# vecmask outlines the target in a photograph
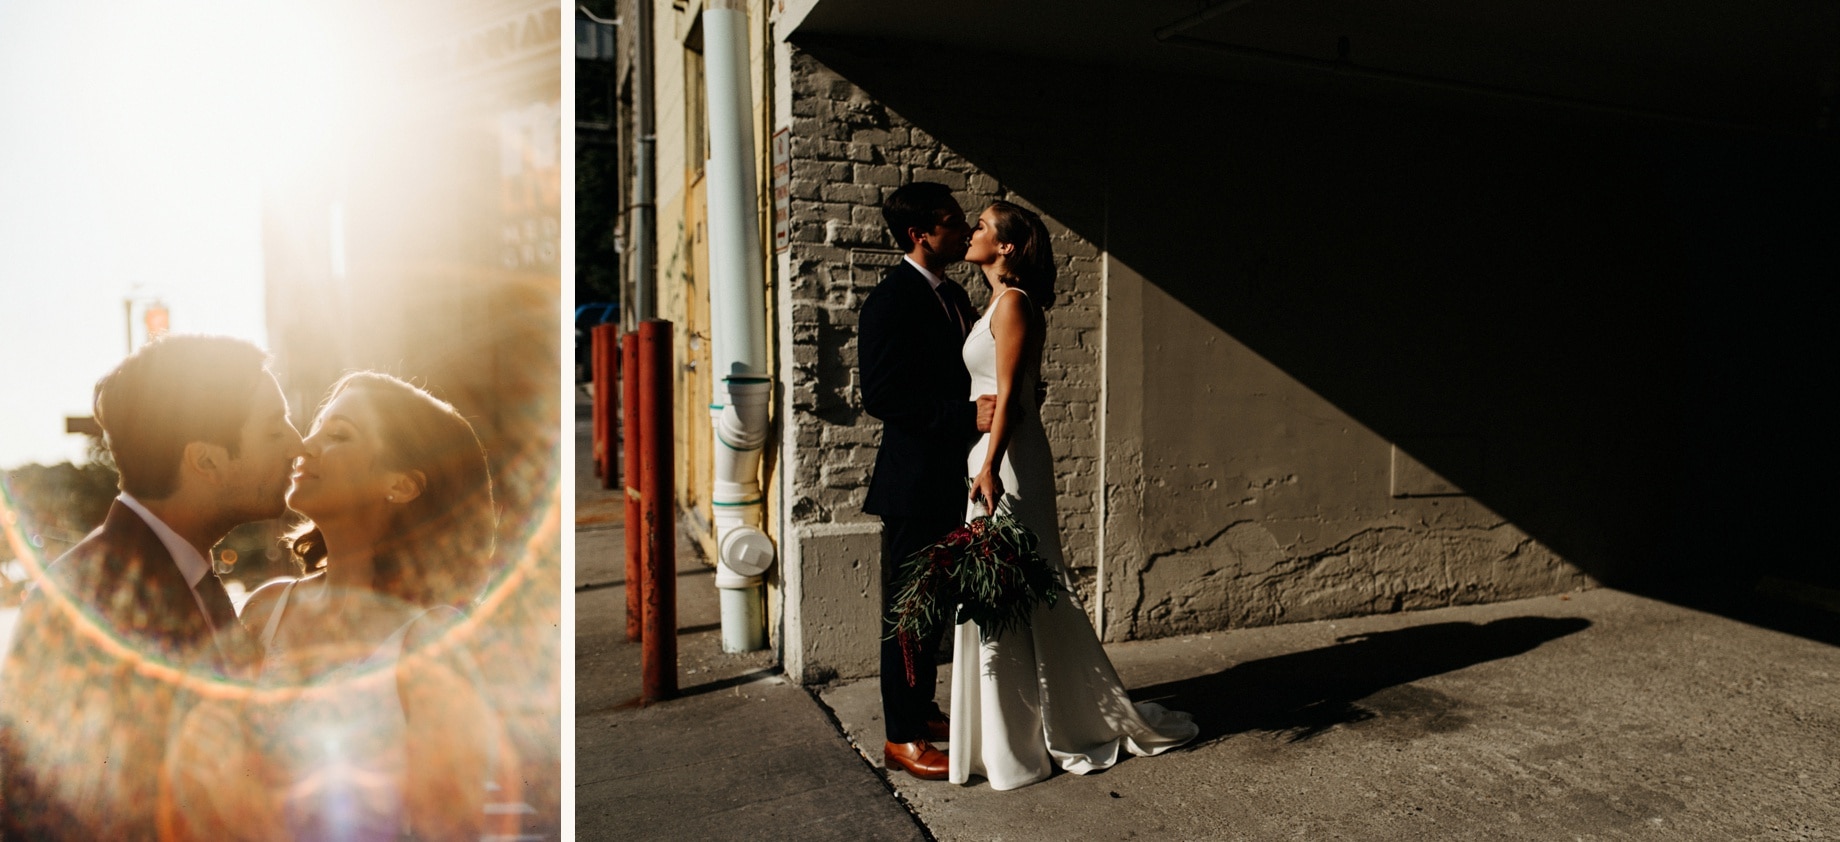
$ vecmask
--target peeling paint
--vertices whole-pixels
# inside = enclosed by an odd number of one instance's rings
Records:
[[[1215,629],[1422,609],[1449,605],[1502,600],[1592,585],[1590,580],[1529,536],[1505,522],[1468,526],[1435,526],[1399,523],[1353,529],[1322,549],[1299,553],[1299,543],[1283,543],[1264,522],[1242,518],[1228,523],[1201,542],[1149,555],[1137,575],[1135,603],[1127,607],[1132,637],[1156,637]]]

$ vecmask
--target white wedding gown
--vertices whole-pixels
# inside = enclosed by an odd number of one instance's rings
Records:
[[[350,842],[396,842],[404,837],[407,818],[404,793],[407,770],[406,738],[407,725],[398,688],[397,671],[407,632],[425,611],[409,618],[365,659],[307,678],[271,665],[288,661],[275,635],[294,586],[286,587],[260,636],[267,655],[260,682],[296,689],[297,697],[268,713],[264,726],[270,738],[269,757],[280,765],[287,781],[283,799],[283,820],[293,839]]]
[[[966,784],[973,775],[983,775],[995,790],[1014,789],[1049,777],[1056,766],[1079,775],[1111,767],[1123,751],[1151,756],[1194,739],[1199,729],[1187,713],[1168,710],[1155,703],[1132,703],[1080,604],[1066,588],[1052,607],[1037,607],[1030,628],[1013,630],[987,643],[974,622],[956,626],[950,712],[949,781]],[[1010,441],[999,470],[1008,510],[1039,537],[1038,550],[1067,583],[1059,531],[1052,452],[1034,401],[1037,373],[1024,371],[1011,393],[1023,396],[1012,409]],[[971,397],[997,392],[995,344],[989,329],[989,309],[971,328],[962,355],[972,378]],[[967,474],[974,475],[983,465],[990,437],[985,434],[968,457]],[[983,513],[981,505],[971,504],[966,519]]]

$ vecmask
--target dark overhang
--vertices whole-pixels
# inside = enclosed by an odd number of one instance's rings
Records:
[[[1750,3],[1632,0],[1392,0],[1384,4],[1354,0],[930,0],[924,3],[891,3],[884,0],[794,0],[783,13],[791,38],[872,38],[940,45],[948,48],[1212,78],[1338,88],[1362,96],[1498,100],[1704,125],[1800,134],[1832,134],[1840,85],[1840,4],[1829,0],[1759,0]],[[976,68],[947,68],[968,76]]]

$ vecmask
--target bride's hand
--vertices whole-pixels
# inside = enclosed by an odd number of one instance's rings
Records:
[[[997,501],[1001,499],[1003,492],[1002,481],[987,465],[973,478],[968,497],[972,501],[982,501],[987,515],[995,514]]]

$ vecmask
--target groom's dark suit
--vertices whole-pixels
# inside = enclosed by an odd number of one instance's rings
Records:
[[[118,500],[101,526],[46,569],[51,587],[36,588],[24,602],[0,676],[0,839],[142,839],[156,836],[156,807],[171,773],[167,751],[199,691],[247,668],[256,647],[232,614],[213,638],[212,624],[154,529]],[[182,816],[188,805],[168,804]]]
[[[936,295],[925,276],[905,260],[891,269],[864,303],[859,319],[860,380],[865,411],[883,423],[879,450],[863,510],[883,519],[883,637],[881,660],[884,718],[888,742],[905,743],[924,738],[924,720],[935,710],[933,700],[937,672],[933,657],[939,637],[917,642],[922,656],[914,660],[915,681],[909,685],[899,643],[887,639],[886,609],[891,592],[887,586],[902,559],[962,524],[966,507],[965,460],[976,435],[976,404],[969,399],[970,378],[961,357],[965,330],[976,318],[965,291],[950,279],[942,282]]]

